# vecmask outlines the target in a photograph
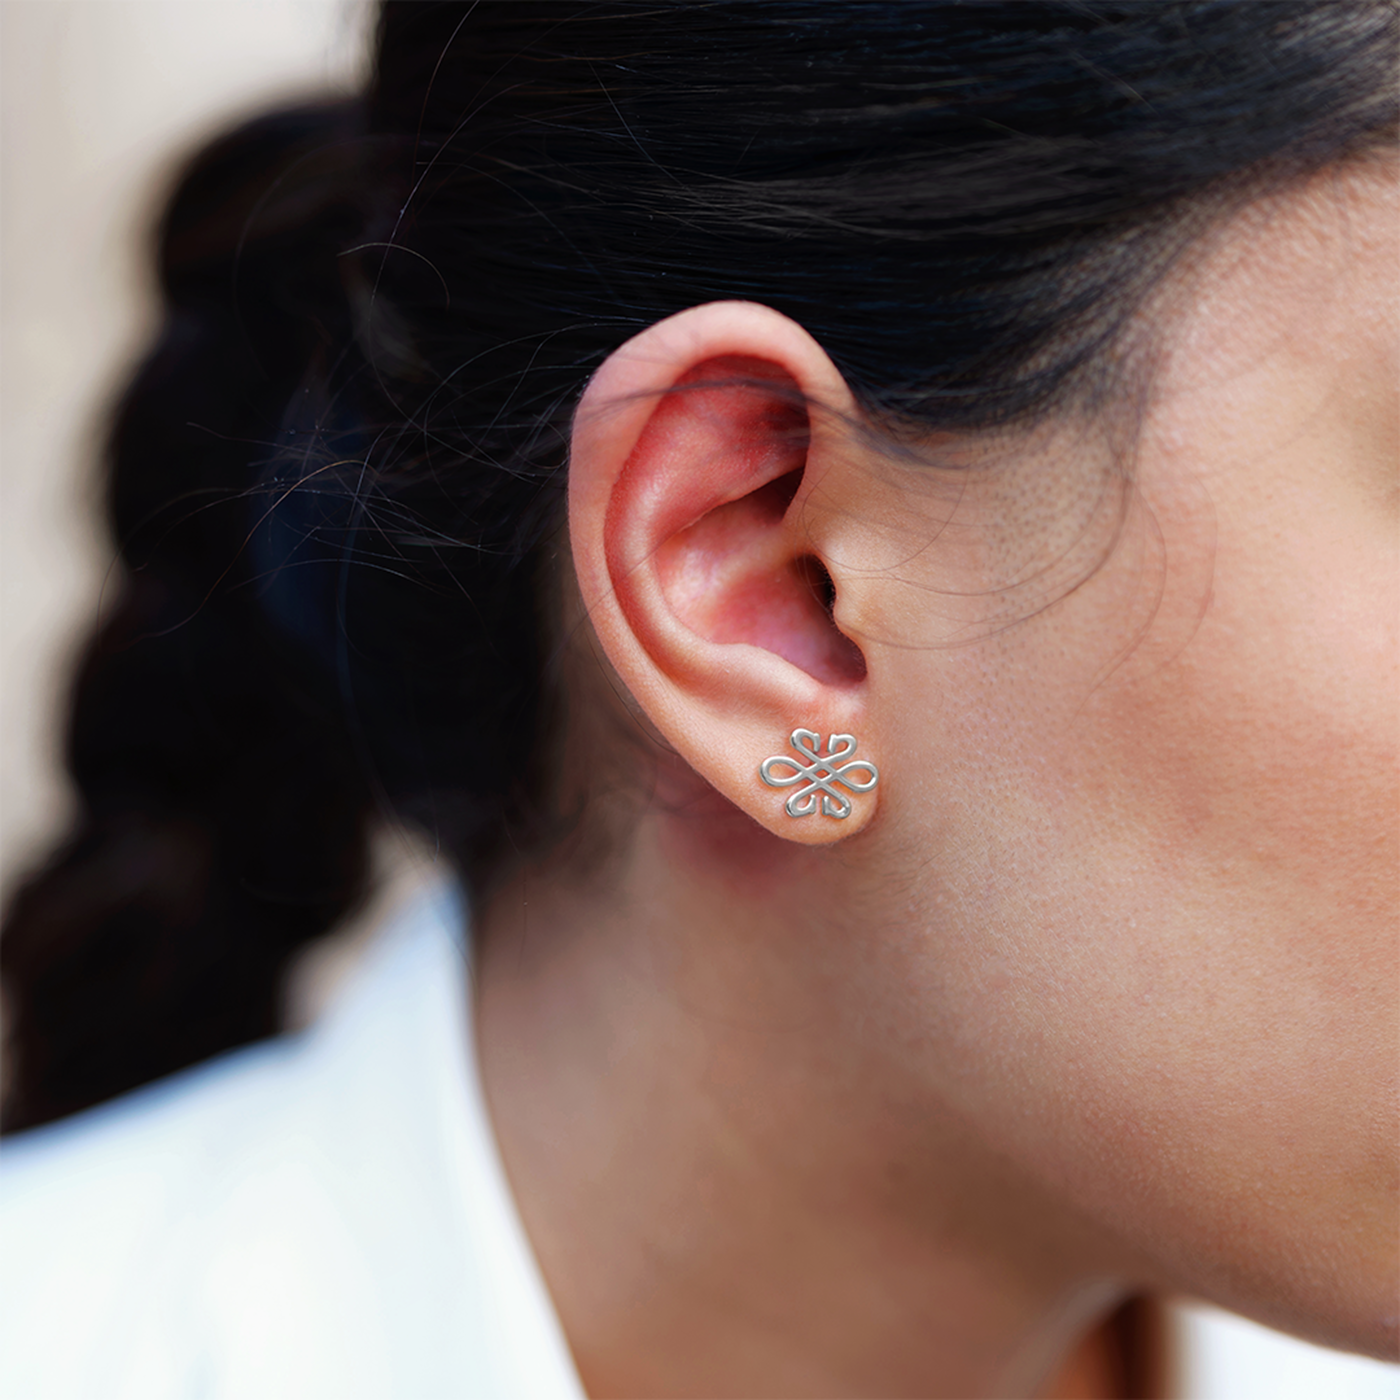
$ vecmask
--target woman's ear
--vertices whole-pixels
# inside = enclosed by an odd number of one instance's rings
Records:
[[[610,663],[659,732],[718,791],[774,833],[802,843],[829,843],[865,826],[875,809],[877,752],[867,731],[867,658],[843,628],[843,577],[831,560],[852,554],[831,547],[858,489],[848,441],[856,407],[844,380],[817,343],[798,325],[773,310],[749,303],[713,303],[690,309],[655,325],[617,350],[595,375],[575,416],[570,461],[569,514],[571,541],[583,603]]]

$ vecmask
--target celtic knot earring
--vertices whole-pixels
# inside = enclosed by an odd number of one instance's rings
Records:
[[[820,809],[824,815],[837,819],[846,819],[854,809],[850,800],[832,785],[839,784],[856,793],[868,792],[876,786],[879,776],[876,766],[865,759],[840,763],[855,753],[858,741],[850,734],[830,734],[826,754],[819,753],[821,739],[818,733],[798,727],[790,736],[791,747],[808,762],[804,764],[784,755],[771,756],[763,761],[759,770],[762,781],[772,787],[783,788],[804,784],[786,800],[785,809],[789,817],[800,818],[817,812],[820,792]],[[853,770],[864,770],[868,778],[854,776]],[[791,774],[779,773],[778,769],[792,769]]]

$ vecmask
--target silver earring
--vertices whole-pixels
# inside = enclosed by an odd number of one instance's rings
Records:
[[[876,766],[865,759],[841,763],[855,753],[858,741],[850,734],[830,734],[825,755],[820,754],[820,734],[798,727],[790,736],[791,747],[808,762],[804,764],[784,755],[771,756],[763,761],[759,770],[762,781],[772,787],[783,788],[804,784],[786,800],[785,809],[790,818],[810,816],[818,810],[818,792],[822,814],[837,819],[845,819],[854,810],[850,799],[835,790],[834,784],[839,784],[856,793],[868,792],[876,786],[879,776]],[[863,779],[854,776],[852,770],[864,770],[869,776]],[[778,774],[778,768],[791,768],[791,774]]]

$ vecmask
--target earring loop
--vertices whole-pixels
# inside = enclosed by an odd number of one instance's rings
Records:
[[[854,808],[850,798],[836,790],[836,783],[854,793],[864,793],[876,788],[880,774],[874,764],[862,758],[842,763],[855,753],[858,745],[853,735],[834,733],[828,737],[825,755],[820,752],[821,739],[819,733],[798,727],[791,732],[790,745],[807,763],[800,762],[784,754],[771,756],[760,763],[759,774],[764,783],[777,789],[804,784],[785,802],[785,810],[792,819],[810,816],[820,810],[823,815],[839,820],[849,817]],[[856,769],[868,773],[866,778],[854,776]],[[790,774],[779,769],[791,769]]]

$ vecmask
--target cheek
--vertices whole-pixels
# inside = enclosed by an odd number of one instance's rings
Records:
[[[1394,1276],[1397,998],[1397,742],[1394,571],[1387,554],[1313,517],[1307,547],[1280,550],[1266,510],[1238,533],[1170,520],[1174,588],[1155,593],[1132,544],[1062,610],[973,655],[908,656],[928,694],[961,691],[971,703],[941,713],[946,752],[911,718],[898,742],[920,764],[919,782],[889,789],[913,829],[923,880],[900,942],[910,1043],[923,1046],[927,1072],[987,1134],[1148,1255],[1169,1281],[1339,1344],[1383,1347]]]
[[[1086,817],[1112,832],[1093,843],[1100,863],[1126,860],[1136,879],[1114,902],[1133,924],[1118,935],[1131,960],[1105,959],[1116,975],[1099,979],[1121,1091],[1097,1077],[1108,1065],[1101,1055],[1081,1081],[1097,1130],[1144,1173],[1173,1227],[1214,1255],[1219,1285],[1246,1302],[1273,1293],[1282,1325],[1299,1325],[1313,1315],[1306,1303],[1290,1314],[1285,1280],[1325,1280],[1334,1306],[1350,1307],[1356,1323],[1394,1290],[1397,996],[1399,958],[1396,656],[1391,568],[1370,569],[1364,539],[1327,538],[1326,522],[1315,522],[1310,548],[1289,548],[1284,569],[1240,538],[1219,542],[1211,603],[1187,648],[1152,672],[1102,687],[1083,710],[1083,739],[1061,771],[1077,789]]]
[[[949,629],[943,648],[893,647],[874,655],[869,676],[891,694],[936,697],[923,707],[893,705],[881,819],[892,835],[886,885],[905,897],[886,922],[887,993],[899,1007],[900,1047],[932,1092],[1120,1240],[1129,1270],[1333,1344],[1391,1355],[1396,1344],[1397,1044],[1400,1040],[1400,748],[1395,441],[1399,354],[1382,308],[1396,306],[1393,186],[1366,227],[1356,207],[1323,229],[1283,219],[1254,231],[1191,307],[1133,454],[1135,491],[1123,535],[1097,574],[994,635]],[[936,577],[934,555],[921,599],[981,602],[1005,581]]]
[[[1282,593],[1272,604],[1297,603],[1286,618],[1261,607],[1230,617],[1221,598],[1188,653],[1148,682],[1100,697],[1088,709],[1097,777],[1120,802],[1119,820],[1135,824],[1164,867],[1184,886],[1217,894],[1223,909],[1269,909],[1276,922],[1256,936],[1278,954],[1334,957],[1340,966],[1363,970],[1387,911],[1395,913],[1397,830],[1397,735],[1393,647],[1377,645],[1383,621],[1335,597],[1328,608],[1308,610],[1311,599]]]

